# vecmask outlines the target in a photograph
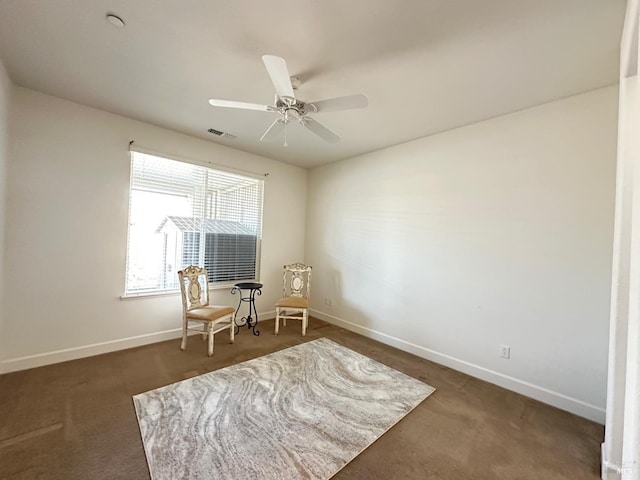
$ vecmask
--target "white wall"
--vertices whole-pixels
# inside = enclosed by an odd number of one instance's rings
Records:
[[[318,316],[412,352],[599,421],[604,421],[615,173],[617,89],[612,86],[312,170],[309,177],[306,259],[314,268],[312,308]],[[499,344],[511,345],[511,360],[498,358]]]
[[[128,143],[132,139],[141,147],[234,168],[269,173],[265,184],[261,279],[265,286],[257,302],[259,312],[268,314],[281,293],[281,269],[283,264],[303,259],[306,204],[307,171],[299,168],[21,88],[14,87],[8,181],[5,301],[3,311],[6,325],[1,347],[0,368],[7,371],[130,346],[176,336],[181,324],[181,302],[177,295],[123,301],[128,213],[129,166]],[[238,299],[226,290],[214,292],[213,302],[236,305]]]

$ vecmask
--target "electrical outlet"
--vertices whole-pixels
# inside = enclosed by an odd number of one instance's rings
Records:
[[[510,346],[504,345],[500,345],[499,350],[499,355],[501,358],[508,359],[510,358]]]

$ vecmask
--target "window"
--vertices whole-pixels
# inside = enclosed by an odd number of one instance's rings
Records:
[[[258,279],[262,225],[263,181],[257,179],[137,152],[132,152],[129,223],[125,295],[179,290],[177,271],[191,264],[206,266],[211,284],[227,284]]]

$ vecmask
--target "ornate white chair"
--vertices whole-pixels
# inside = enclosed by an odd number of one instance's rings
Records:
[[[208,340],[208,356],[212,356],[214,348],[214,334],[226,329],[230,331],[230,343],[234,343],[234,331],[235,327],[233,319],[235,310],[233,307],[209,305],[208,277],[206,268],[191,265],[178,272],[182,296],[183,316],[183,329],[181,349],[185,350],[187,342],[188,331],[196,331],[202,334],[203,338]],[[190,322],[196,322],[202,325],[201,329],[189,327]]]
[[[308,324],[308,314],[310,291],[311,275],[312,267],[299,263],[289,264],[284,266],[283,277],[283,298],[279,300],[276,304],[275,335],[279,334],[279,323],[281,318],[283,321],[283,325],[286,326],[286,320],[291,319],[302,320],[302,335],[305,336]]]

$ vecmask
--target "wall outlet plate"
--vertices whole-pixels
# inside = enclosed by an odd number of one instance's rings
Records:
[[[502,358],[509,359],[510,357],[510,346],[504,345],[500,345],[499,348],[499,356]]]

